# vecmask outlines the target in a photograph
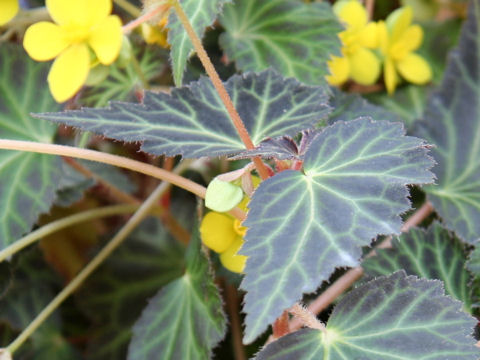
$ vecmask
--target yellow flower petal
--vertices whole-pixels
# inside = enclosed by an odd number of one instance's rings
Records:
[[[333,7],[334,11],[341,21],[345,23],[348,28],[356,29],[360,29],[366,25],[368,20],[368,15],[365,9],[361,3],[357,0],[343,0],[336,3]]]
[[[389,36],[387,27],[385,22],[383,21],[379,21],[377,25],[377,34],[378,46],[380,50],[383,55],[387,55],[388,51],[389,43]]]
[[[413,53],[409,53],[403,60],[396,63],[398,70],[402,77],[406,79],[406,80],[415,84],[424,84],[430,81],[432,77],[432,72],[430,67],[428,63],[420,56]]]
[[[96,54],[100,62],[105,65],[111,64],[118,57],[122,43],[122,25],[119,17],[115,15],[109,16],[97,26],[92,31],[88,40],[88,42]]]
[[[85,82],[87,78],[90,67],[90,55],[87,46],[83,44],[71,46],[61,53],[54,62],[48,76],[48,82],[52,95],[57,102],[63,102],[74,96],[76,92],[80,89]]]
[[[392,60],[390,59],[386,59],[384,67],[384,78],[386,87],[389,94],[392,94],[395,90],[396,86],[398,82],[398,77],[396,71],[395,66]]]
[[[388,28],[389,28],[391,36],[391,41],[394,43],[398,41],[410,25],[412,21],[413,16],[413,12],[411,6],[406,6],[396,10],[389,15],[387,19]]]
[[[237,237],[237,235],[234,229],[234,219],[229,216],[228,215],[211,211],[202,220],[200,228],[200,233],[203,244],[216,252],[220,253],[228,249]]]
[[[230,247],[226,250],[220,254],[220,260],[223,266],[229,270],[238,273],[242,273],[245,267],[247,257],[243,255],[239,255],[238,252],[242,246],[244,242],[241,237],[237,237]]]
[[[346,57],[342,57],[332,56],[332,59],[327,63],[330,71],[331,75],[326,76],[326,79],[329,84],[334,86],[338,86],[342,84],[347,81],[350,74],[350,65],[348,60]]]
[[[0,26],[5,24],[11,20],[17,13],[19,9],[19,7],[18,0],[1,0],[1,6],[0,4],[1,9],[0,14]]]
[[[379,45],[378,34],[378,24],[374,22],[370,22],[361,30],[358,36],[358,41],[362,46],[373,49],[378,47]]]
[[[349,55],[348,57],[350,64],[350,75],[353,80],[358,83],[362,85],[372,85],[377,81],[380,74],[380,62],[373,52],[365,48],[360,48],[357,51]]]
[[[89,23],[93,25],[101,23],[104,19],[108,17],[112,11],[112,0],[84,0],[88,15]]]
[[[69,25],[74,24],[82,26],[91,26],[97,24],[109,15],[112,9],[111,0],[77,0],[73,1],[63,0],[46,0],[46,6],[53,20],[60,25]]]
[[[25,34],[23,45],[30,57],[38,61],[45,61],[53,59],[69,46],[69,44],[65,37],[62,29],[57,25],[50,22],[43,21],[34,24],[28,28]]]
[[[423,41],[423,29],[418,25],[413,25],[408,27],[394,46],[400,46],[404,48],[406,52],[414,51],[419,48]]]
[[[147,44],[157,44],[161,46],[161,47],[168,48],[167,35],[167,31],[163,30],[156,26],[152,26],[145,23],[144,22],[141,26],[141,28],[142,36]]]

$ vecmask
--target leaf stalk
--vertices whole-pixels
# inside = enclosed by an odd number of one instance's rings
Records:
[[[181,5],[178,0],[171,0],[170,2],[189,37],[200,60],[212,82],[224,105],[242,141],[248,150],[254,149],[255,147],[244,124],[223,84],[210,59],[199,37],[198,37]],[[259,157],[255,157],[253,160],[257,170],[262,179],[267,179],[269,176],[269,172],[265,165]]]

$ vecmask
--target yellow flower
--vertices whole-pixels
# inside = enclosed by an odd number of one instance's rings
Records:
[[[423,31],[421,27],[417,25],[411,25],[413,13],[412,8],[408,6],[396,10],[388,16],[386,23],[381,21],[378,25],[379,44],[381,52],[384,57],[384,79],[388,93],[392,94],[400,80],[398,73],[407,81],[417,84],[424,84],[430,81],[432,77],[432,72],[430,67],[426,60],[412,52],[419,48],[423,40]]]
[[[18,0],[0,0],[0,26],[5,24],[9,22],[18,12],[19,8],[19,5]]]
[[[203,244],[214,251],[220,254],[220,261],[224,267],[233,272],[242,273],[245,267],[247,256],[237,254],[244,242],[243,238],[246,232],[246,228],[242,226],[239,220],[234,218],[228,214],[211,211],[203,219],[200,228],[200,233]],[[238,206],[244,210],[249,200],[246,196]]]
[[[368,16],[366,10],[358,0],[339,0],[333,7],[334,11],[346,28],[346,30],[338,34],[343,44],[342,53],[342,57],[333,56],[328,65],[331,75],[326,77],[328,82],[332,85],[341,85],[350,78],[356,82],[363,85],[370,85],[376,82],[380,74],[380,61],[372,50],[378,46],[377,35],[377,27],[376,23],[368,22]]]
[[[91,56],[92,50],[101,64],[106,65],[113,63],[119,54],[122,42],[122,33],[121,22],[118,16],[110,15],[112,8],[111,0],[46,0],[46,6],[52,18],[56,24],[44,21],[36,23],[27,29],[23,43],[27,53],[36,61],[47,61],[56,58],[49,72],[48,81],[51,93],[57,102],[63,102],[72,97],[82,86],[86,81],[91,65]]]
[[[142,35],[145,40],[146,44],[157,44],[165,49],[169,47],[167,40],[168,30],[166,27],[168,20],[168,14],[166,14],[161,19],[157,26],[152,26],[146,23],[142,23],[141,28]]]

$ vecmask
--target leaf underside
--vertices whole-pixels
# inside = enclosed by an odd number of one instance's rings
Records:
[[[232,123],[224,106],[209,79],[204,78],[185,87],[174,89],[170,95],[163,93],[146,93],[143,104],[112,102],[107,109],[85,109],[55,113],[37,114],[36,116],[107,136],[118,140],[131,142],[136,141],[142,142],[142,150],[155,155],[165,155],[169,156],[182,155],[187,158],[197,158],[205,156],[218,156],[236,154],[245,148]],[[257,74],[253,73],[231,77],[225,85],[254,143],[259,144],[266,136],[294,135],[304,129],[310,128],[326,117],[330,109],[327,104],[327,96],[323,88],[306,86],[293,79],[285,79],[270,69]]]
[[[7,246],[29,231],[41,213],[48,211],[56,196],[56,190],[62,173],[61,168],[61,159],[53,156],[32,153],[1,150],[0,155],[0,249]],[[44,85],[46,81],[48,65],[35,62],[26,56],[22,47],[3,43],[0,47],[0,138],[51,143],[56,131],[55,126],[31,117],[29,112],[55,111],[59,108]]]
[[[425,187],[428,197],[448,228],[452,230],[463,240],[472,244],[479,238],[480,230],[480,71],[480,0],[473,0],[471,4],[468,18],[462,30],[458,49],[450,53],[449,60],[442,86],[429,100],[423,121],[417,122],[418,126],[415,130],[416,135],[425,139],[435,145],[432,152],[437,164],[433,170],[438,178],[438,185]]]
[[[405,185],[411,183],[430,183],[433,176],[429,169],[433,164],[422,139],[405,136],[402,124],[363,118],[346,122],[340,121],[326,128],[314,138],[305,154],[304,173],[290,170],[284,171],[263,182],[255,192],[249,206],[250,210],[245,224],[248,228],[246,242],[240,252],[248,256],[242,288],[246,290],[244,310],[247,314],[245,342],[252,341],[287,308],[301,298],[302,294],[314,291],[323,281],[328,279],[337,267],[357,265],[361,252],[360,248],[368,244],[376,235],[399,233],[402,222],[399,215],[409,209],[408,191]]]
[[[342,29],[329,4],[323,3],[307,3],[294,0],[272,0],[268,1],[246,0],[237,0],[232,4],[225,5],[223,14],[219,19],[226,32],[220,36],[220,44],[225,51],[229,59],[235,61],[237,68],[243,71],[260,71],[272,67],[285,76],[291,76],[305,83],[315,85],[326,85],[327,63],[331,54],[339,54],[341,44],[337,35]]]
[[[461,311],[461,303],[445,295],[441,281],[419,279],[413,276],[406,276],[405,272],[401,271],[387,277],[381,277],[351,291],[338,303],[329,319],[326,334],[314,329],[304,329],[282,337],[266,347],[257,355],[256,360],[286,360],[293,359],[302,360],[313,359],[336,360],[366,359],[371,360],[478,360],[480,353],[480,349],[474,346],[475,342],[471,334],[476,323],[474,318]]]
[[[469,288],[470,286],[471,276],[465,268],[467,257],[463,244],[448,231],[443,228],[439,223],[435,222],[427,231],[420,229],[413,229],[392,241],[393,249],[376,249],[377,256],[371,257],[362,262],[362,267],[367,275],[373,276],[388,275],[403,268],[407,274],[429,279],[437,279],[443,281],[447,294],[463,302],[466,309],[470,309],[472,300]]]

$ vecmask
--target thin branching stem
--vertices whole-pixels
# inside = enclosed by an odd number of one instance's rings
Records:
[[[43,323],[63,302],[67,298],[80,287],[83,283],[109,256],[131,233],[149,214],[160,198],[168,188],[169,184],[163,181],[143,203],[129,220],[111,240],[107,244],[72,280],[37,316],[5,350],[13,354]]]
[[[206,191],[205,187],[179,175],[174,172],[170,172],[152,165],[124,157],[110,154],[88,149],[78,148],[69,146],[52,144],[17,140],[0,139],[0,149],[23,151],[70,157],[94,161],[103,163],[123,168],[142,173],[167,182],[184,189],[202,198],[205,198]],[[246,217],[245,212],[237,207],[230,211],[229,213],[236,218],[243,221]]]
[[[144,14],[140,16],[134,20],[123,26],[123,33],[126,34],[130,33],[132,30],[144,23],[164,14],[165,13],[169,10],[169,5],[167,4],[163,4],[159,6]]]
[[[171,3],[178,17],[189,37],[200,60],[213,84],[223,103],[238,133],[246,148],[250,150],[255,148],[255,147],[245,126],[221,80],[212,63],[200,39],[197,35],[178,0],[170,0]],[[260,158],[256,157],[253,160],[257,170],[262,179],[265,179],[269,177],[269,173],[265,165]]]
[[[136,18],[140,16],[141,14],[141,10],[137,7],[128,1],[126,0],[114,0],[114,3],[131,15],[132,17]]]
[[[130,204],[139,204],[142,202],[130,194],[123,191],[115,185],[109,182],[88,169],[77,161],[69,157],[63,157],[64,161],[74,169],[86,177],[93,180],[97,183],[108,189],[111,196],[119,202]]]
[[[22,249],[47,236],[66,228],[77,224],[104,217],[127,214],[133,213],[140,205],[125,204],[123,205],[114,205],[85,211],[68,216],[56,221],[54,221],[43,226],[23,237],[1,251],[0,252],[0,262],[2,262]]]

